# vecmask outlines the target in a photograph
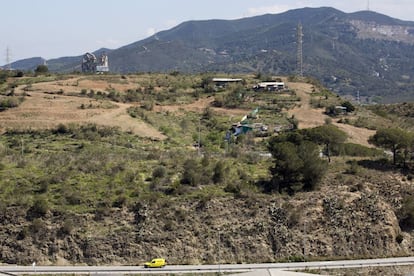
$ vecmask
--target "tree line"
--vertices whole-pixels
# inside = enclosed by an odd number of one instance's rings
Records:
[[[298,130],[273,137],[269,140],[268,149],[274,159],[270,168],[271,180],[262,185],[266,192],[275,192],[293,194],[299,191],[310,191],[316,189],[320,181],[325,174],[331,161],[332,152],[337,152],[338,146],[344,144],[347,137],[345,133],[333,125],[329,124],[311,129]],[[386,129],[380,129],[369,139],[369,143],[381,148],[388,150],[392,153],[392,164],[396,167],[402,167],[411,170],[410,165],[412,165],[414,158],[414,133],[397,128],[388,128]],[[326,155],[326,159],[320,157]]]

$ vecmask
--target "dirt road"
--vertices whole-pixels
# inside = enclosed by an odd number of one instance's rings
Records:
[[[295,108],[288,111],[288,114],[295,117],[299,122],[299,128],[310,128],[318,126],[325,124],[325,119],[329,117],[323,113],[325,109],[316,109],[312,108],[310,104],[312,89],[312,85],[304,83],[290,83],[289,86],[296,91],[297,95],[302,99],[300,105]],[[351,125],[334,122],[332,123],[348,134],[348,142],[353,143],[360,144],[366,146],[373,147],[368,142],[369,137],[375,134],[375,131],[362,128],[355,127]]]

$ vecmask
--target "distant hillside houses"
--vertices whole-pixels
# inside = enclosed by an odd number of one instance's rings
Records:
[[[214,83],[216,87],[224,88],[225,87],[229,84],[234,83],[240,83],[244,80],[243,79],[237,78],[213,78],[212,80]]]
[[[275,91],[284,90],[286,87],[284,82],[261,82],[257,84],[252,88],[256,91]]]

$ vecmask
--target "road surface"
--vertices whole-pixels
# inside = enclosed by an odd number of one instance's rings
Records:
[[[392,266],[414,265],[414,257],[401,257],[397,258],[372,259],[354,260],[331,261],[313,262],[281,263],[245,264],[231,264],[209,265],[167,265],[166,267],[157,269],[145,268],[141,266],[16,266],[10,265],[4,266],[0,266],[0,274],[12,275],[29,274],[120,274],[161,274],[196,273],[206,273],[217,272],[234,273],[252,271],[275,269],[282,270],[326,269],[356,268],[367,267]]]

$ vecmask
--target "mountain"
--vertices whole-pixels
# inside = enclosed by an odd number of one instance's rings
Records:
[[[46,60],[44,58],[40,57],[34,57],[32,58],[24,59],[14,62],[10,64],[11,69],[28,70],[30,71],[35,70],[38,65],[44,64]],[[4,68],[7,68],[8,66],[9,65],[5,65]]]
[[[119,73],[138,72],[168,72],[172,71],[191,72],[262,73],[267,74],[288,75],[297,73],[297,29],[299,22],[303,27],[303,69],[304,75],[315,77],[325,85],[339,94],[354,97],[358,94],[363,102],[393,102],[414,100],[414,64],[414,22],[403,21],[370,11],[364,11],[353,13],[344,13],[331,7],[298,9],[279,14],[270,14],[234,20],[221,20],[187,21],[169,30],[160,32],[148,38],[108,52],[110,71]],[[67,57],[47,61],[51,71],[68,72],[80,69],[81,57]]]

